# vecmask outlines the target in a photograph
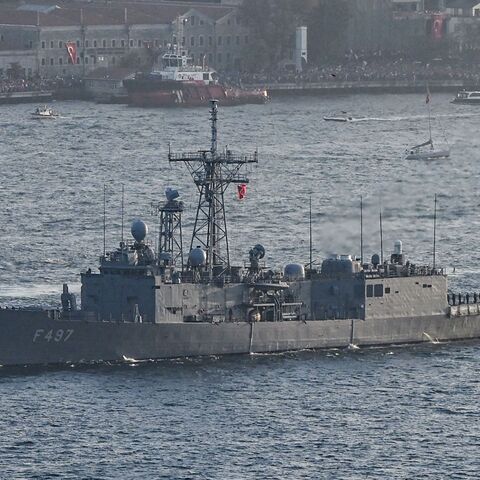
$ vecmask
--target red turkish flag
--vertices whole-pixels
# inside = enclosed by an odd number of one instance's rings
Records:
[[[76,58],[77,60],[77,50],[76,43],[74,42],[66,42],[66,47],[72,64],[76,64],[77,63]]]
[[[246,196],[247,190],[247,185],[245,184],[241,184],[237,185],[238,198],[241,200]]]

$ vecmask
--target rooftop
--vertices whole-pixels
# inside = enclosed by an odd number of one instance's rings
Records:
[[[180,3],[157,4],[153,3],[118,2],[114,5],[106,6],[74,1],[70,2],[24,4],[20,6],[10,5],[0,6],[0,24],[7,25],[37,25],[49,27],[63,26],[98,25],[122,25],[126,23],[133,25],[144,25],[167,24],[171,23],[179,16],[185,14],[193,9],[198,12],[216,21],[231,13],[234,7],[211,5]]]

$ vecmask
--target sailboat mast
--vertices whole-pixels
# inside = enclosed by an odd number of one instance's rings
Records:
[[[426,101],[428,109],[428,115],[429,135],[429,140],[431,144],[432,142],[432,138],[431,121],[431,117],[430,92],[429,87],[427,82],[426,88],[427,92],[426,99]]]

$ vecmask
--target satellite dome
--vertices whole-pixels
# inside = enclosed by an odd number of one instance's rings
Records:
[[[189,262],[192,267],[198,267],[206,264],[206,252],[201,248],[200,247],[196,247],[190,251],[189,258]]]
[[[137,219],[132,222],[131,231],[131,233],[134,239],[138,242],[142,242],[145,238],[148,233],[148,227],[146,223],[141,220]]]
[[[294,263],[290,263],[292,264],[287,264],[284,269],[284,277],[288,280],[297,280],[304,279],[305,277],[305,270],[303,265],[302,264]]]

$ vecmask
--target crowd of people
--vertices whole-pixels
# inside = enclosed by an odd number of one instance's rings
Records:
[[[231,76],[230,80],[243,84],[263,84],[288,83],[303,84],[308,83],[376,81],[406,81],[413,83],[434,80],[440,81],[457,80],[472,84],[480,84],[480,63],[462,61],[451,59],[434,58],[428,62],[401,58],[389,59],[378,57],[370,57],[368,58],[352,58],[346,59],[341,63],[328,63],[320,65],[309,65],[301,72],[297,72],[289,65],[280,69],[259,72],[254,74],[246,73]]]
[[[81,82],[77,79],[70,77],[61,78],[59,77],[52,79],[46,79],[38,77],[30,79],[0,79],[0,93],[30,92],[47,91],[52,91],[61,88],[78,87]]]
[[[0,79],[0,93],[26,92],[27,91],[41,91],[50,90],[55,87],[53,81],[39,78],[34,79]]]

